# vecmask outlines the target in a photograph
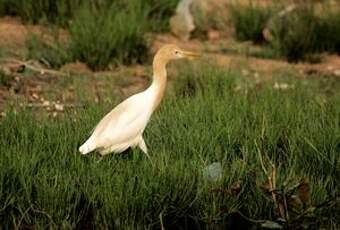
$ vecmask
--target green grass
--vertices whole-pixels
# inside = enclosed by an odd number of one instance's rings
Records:
[[[74,18],[77,11],[84,5],[88,5],[91,9],[95,8],[98,10],[102,10],[111,6],[112,4],[116,5],[118,4],[122,6],[127,3],[123,0],[97,0],[93,1],[81,0],[75,0],[71,1],[65,0],[18,0],[14,2],[9,0],[0,0],[0,15],[13,15],[21,17],[25,23],[51,23],[67,27]],[[172,15],[176,7],[179,0],[163,0],[159,1],[153,0],[146,0],[141,3],[144,11],[147,13],[147,18],[150,19],[150,29],[156,31],[163,31],[168,28],[168,20]]]
[[[324,51],[332,52],[340,54],[340,12],[339,10],[335,10],[326,9],[325,14],[320,17],[319,26],[318,30],[316,32],[318,35],[318,42],[319,50]]]
[[[14,2],[9,0],[0,0],[0,11],[1,15],[14,15],[18,16],[22,18],[24,22],[35,23],[42,23],[40,22],[48,23],[52,23],[61,25],[66,26],[68,22],[74,15],[74,11],[80,6],[83,1],[81,0],[68,1],[66,0],[55,0],[57,1],[49,0],[19,0]]]
[[[251,4],[248,6],[241,6],[237,4],[230,6],[230,21],[235,31],[234,34],[236,38],[241,41],[251,40],[256,43],[260,43],[264,41],[263,33],[262,32],[265,27],[268,20],[271,16],[272,12],[270,7],[262,7],[255,4]]]
[[[48,65],[49,68],[59,68],[63,65],[72,60],[72,58],[68,52],[66,45],[62,45],[61,42],[57,41],[57,36],[55,35],[53,36],[54,40],[53,42],[46,42],[42,40],[44,39],[34,34],[30,34],[26,41],[26,59],[31,59],[38,60]]]
[[[148,29],[152,31],[158,32],[162,32],[170,30],[169,29],[169,21],[170,17],[174,15],[175,10],[179,0],[146,0],[144,1],[143,2],[143,6],[146,12],[147,12],[148,24]]]
[[[288,61],[292,62],[296,62],[300,60],[308,59],[308,56],[314,53],[319,51],[319,46],[323,44],[322,40],[318,39],[319,27],[318,22],[319,20],[317,16],[315,15],[313,6],[311,5],[303,8],[301,7],[297,9],[291,13],[281,18],[278,17],[273,20],[273,38],[271,44],[276,53],[280,56],[285,57]]]
[[[230,20],[235,32],[236,39],[241,41],[250,40],[256,43],[269,43],[276,57],[283,57],[290,62],[307,61],[313,62],[319,59],[317,55],[323,52],[335,53],[339,53],[340,41],[339,27],[340,23],[340,13],[338,9],[333,9],[325,2],[321,11],[318,13],[315,6],[312,2],[300,5],[288,14],[279,16],[278,12],[283,7],[279,5],[269,6],[265,8],[251,4],[249,6],[231,5],[230,10]],[[264,41],[263,30],[266,26],[269,31],[271,36],[270,41]]]
[[[300,60],[314,61],[310,59],[323,52],[335,53],[339,53],[340,49],[340,36],[339,32],[340,18],[340,12],[337,8],[331,10],[326,8],[323,10],[321,15],[317,14],[314,6],[311,4],[296,9],[296,10],[282,18],[276,18],[273,22],[273,39],[271,42],[272,47],[277,54],[284,57],[291,62],[296,62]]]
[[[2,70],[0,70],[0,86],[8,87],[10,85],[10,81],[14,78],[13,77],[7,74]]]
[[[93,10],[86,5],[78,12],[74,21],[70,27],[70,52],[74,59],[85,62],[93,69],[98,69],[107,67],[110,63],[114,62],[125,63],[142,62],[146,55],[147,51],[144,35],[146,27],[145,15],[141,5],[140,1],[130,1],[122,6],[119,4],[112,4],[108,9],[99,11]]]
[[[169,92],[158,112],[153,116],[145,132],[145,137],[154,165],[138,150],[119,155],[111,155],[101,158],[95,154],[81,156],[77,151],[80,144],[87,138],[90,131],[102,116],[112,108],[115,104],[96,104],[89,102],[85,108],[74,111],[67,111],[62,118],[52,119],[35,115],[29,111],[8,112],[6,117],[0,121],[0,221],[2,229],[21,228],[75,228],[160,229],[162,220],[165,229],[184,229],[194,225],[211,229],[232,228],[236,210],[253,219],[277,220],[278,215],[271,197],[266,196],[261,186],[265,185],[267,180],[261,165],[261,158],[269,171],[268,157],[276,167],[277,190],[294,192],[291,188],[302,179],[309,182],[311,205],[317,205],[332,197],[339,196],[340,106],[340,90],[324,91],[325,86],[340,87],[332,82],[285,79],[277,79],[296,86],[288,90],[274,90],[271,83],[263,83],[262,87],[258,87],[252,82],[240,77],[240,73],[196,66],[186,68],[181,64],[182,71],[177,75],[173,91]],[[299,222],[305,222],[329,229],[339,227],[339,204],[333,206],[325,205],[300,218]],[[201,175],[204,167],[216,161],[222,162],[223,178],[217,182],[210,182]],[[238,182],[242,187],[238,193],[215,193],[211,189],[229,190]],[[298,215],[290,211],[290,221]],[[77,91],[85,95],[80,86]]]

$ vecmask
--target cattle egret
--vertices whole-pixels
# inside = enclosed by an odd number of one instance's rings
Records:
[[[170,60],[184,58],[192,59],[198,57],[199,54],[192,52],[182,50],[175,45],[169,44],[159,49],[154,58],[153,63],[153,80],[151,85],[144,91],[134,95],[128,98],[118,105],[102,119],[94,129],[93,133],[89,138],[79,149],[81,154],[86,154],[95,150],[99,151],[100,155],[105,155],[109,153],[120,153],[131,147],[137,146],[150,158],[147,152],[148,152],[143,136],[143,132],[152,114],[160,103],[164,94],[167,78],[166,65]]]

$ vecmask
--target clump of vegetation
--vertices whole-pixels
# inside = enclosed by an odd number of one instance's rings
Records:
[[[13,79],[12,76],[11,76],[7,74],[2,70],[0,68],[0,86],[2,86],[9,87],[10,85],[11,80]]]
[[[311,61],[315,60],[320,52],[334,52],[339,53],[340,41],[340,13],[336,10],[327,10],[317,13],[313,4],[301,4],[296,6],[293,10],[281,15],[272,13],[278,11],[270,7],[263,7],[252,5],[246,6],[232,5],[230,9],[231,21],[235,31],[235,35],[238,40],[250,40],[256,42],[264,42],[263,31],[265,27],[269,31],[270,35],[269,43],[278,57],[284,57],[291,62],[296,62],[300,60],[304,60]]]
[[[75,0],[71,1],[65,0],[19,0],[15,1],[5,0],[0,0],[0,15],[13,15],[21,17],[24,22],[37,23],[45,22],[66,26],[70,23],[68,22],[73,19],[76,13],[84,4],[91,8],[104,9],[111,6],[112,4],[117,5],[124,5],[125,0],[97,0],[93,1]],[[161,31],[167,28],[169,18],[172,14],[179,0],[164,0],[160,1],[150,0],[146,0],[141,3],[144,11],[146,12],[148,20],[150,18],[149,29],[156,31]]]
[[[87,136],[89,131],[105,113],[111,109],[112,105],[92,103],[76,113],[66,113],[64,118],[53,120],[43,117],[36,118],[27,110],[7,114],[0,122],[0,218],[0,226],[5,229],[18,228],[76,228],[159,229],[162,224],[165,229],[195,227],[200,228],[229,228],[244,229],[245,225],[233,225],[242,222],[250,227],[273,226],[284,228],[331,228],[339,225],[338,210],[339,160],[338,156],[340,129],[340,92],[336,90],[326,97],[319,89],[318,83],[305,80],[290,80],[288,84],[295,84],[292,88],[279,90],[272,87],[271,83],[264,84],[259,88],[239,81],[240,73],[196,66],[183,71],[176,77],[183,78],[176,87],[178,93],[167,96],[159,111],[147,128],[145,133],[154,167],[141,151],[135,150],[119,155],[109,155],[99,160],[96,154],[81,156],[76,150]],[[222,175],[218,181],[212,181],[203,174],[204,168],[214,162],[220,162],[222,166]],[[191,95],[184,96],[180,91],[193,88]],[[80,87],[78,96],[85,94]],[[242,216],[252,217],[247,219]]]
[[[285,57],[288,61],[295,62],[301,60],[308,60],[309,62],[310,57],[314,57],[321,52],[340,52],[340,11],[327,11],[317,14],[313,6],[314,5],[304,5],[298,7],[290,13],[282,17],[278,17],[273,20],[273,38],[271,41],[271,45],[278,55]]]
[[[271,9],[268,7],[262,7],[255,4],[250,4],[249,6],[245,6],[233,5],[230,6],[230,20],[235,32],[234,32],[236,39],[243,41],[250,40],[256,43],[260,43],[264,41],[263,33],[262,32],[265,27],[268,20],[271,15]]]
[[[24,22],[36,23],[43,22],[54,23],[62,25],[67,25],[69,19],[73,17],[74,12],[80,5],[84,1],[80,0],[71,1],[63,0],[20,0],[16,1],[2,0],[0,2],[0,8],[2,8],[3,14],[9,15],[13,15],[18,16],[22,18]]]
[[[273,27],[271,44],[276,53],[280,56],[286,57],[288,61],[294,62],[305,59],[309,55],[313,53],[318,51],[320,45],[317,34],[318,28],[319,30],[318,19],[314,13],[314,9],[310,6],[300,7],[296,9],[292,12],[288,14],[283,17],[278,17],[273,20]]]
[[[142,9],[140,1],[130,1],[124,4],[113,4],[105,10],[100,10],[92,9],[86,5],[80,9],[76,15],[75,19],[70,26],[70,52],[74,59],[87,63],[91,69],[96,69],[105,68],[112,62],[118,62],[126,64],[143,61],[147,52],[144,36],[146,25],[146,16]]]
[[[48,42],[41,40],[43,39],[38,36],[33,34],[31,34],[26,41],[26,47],[27,51],[26,58],[29,59],[33,59],[38,60],[42,62],[51,68],[59,68],[66,63],[72,60],[68,52],[67,45],[62,45],[58,40],[57,42],[57,38],[52,42]]]
[[[164,31],[168,30],[169,26],[169,20],[170,18],[174,13],[179,0],[146,0],[144,1],[143,2],[143,6],[147,14],[148,22],[148,29],[152,30],[153,31]]]
[[[316,31],[318,39],[317,38],[318,47],[320,51],[325,51],[334,52],[340,54],[340,11],[338,10],[326,10],[326,12],[320,16],[318,24],[318,27]]]

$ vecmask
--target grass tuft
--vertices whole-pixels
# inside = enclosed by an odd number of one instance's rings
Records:
[[[53,42],[49,42],[43,41],[43,38],[33,34],[32,34],[27,38],[26,43],[26,47],[27,51],[26,58],[29,59],[33,59],[38,60],[49,66],[47,67],[54,68],[59,68],[66,63],[72,60],[71,59],[71,58],[69,54],[68,55],[67,45],[63,45],[59,42],[58,42],[56,37]]]
[[[317,46],[318,38],[316,32],[318,28],[317,18],[315,16],[313,7],[309,6],[308,7],[298,8],[294,11],[288,15],[283,18],[277,17],[273,22],[273,39],[271,42],[272,47],[277,53],[280,56],[286,57],[289,62],[294,62],[305,59],[309,55],[317,51]]]
[[[85,62],[93,69],[99,69],[107,67],[111,62],[118,62],[126,64],[143,61],[147,52],[146,44],[144,39],[145,25],[145,16],[140,1],[130,1],[125,4],[113,4],[103,12],[92,9],[86,5],[79,10],[73,22],[70,26],[70,51],[74,59]]]
[[[230,20],[235,31],[234,33],[237,40],[243,41],[250,40],[256,43],[260,43],[264,41],[263,33],[262,32],[265,27],[268,20],[271,15],[271,9],[268,7],[262,7],[255,4],[250,4],[249,6],[231,5],[230,8]]]

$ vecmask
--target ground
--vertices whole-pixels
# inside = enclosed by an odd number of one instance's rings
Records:
[[[100,102],[103,88],[112,83],[112,77],[117,84],[122,96],[127,96],[144,88],[149,82],[151,73],[150,62],[146,65],[121,66],[105,71],[93,72],[84,64],[79,62],[67,64],[56,71],[50,71],[43,64],[36,60],[25,60],[25,43],[28,36],[33,33],[43,37],[47,42],[52,40],[48,32],[50,29],[41,25],[25,25],[17,18],[5,17],[0,19],[0,49],[2,53],[0,61],[0,69],[5,73],[12,76],[7,83],[0,86],[0,110],[4,109],[5,102],[16,100],[29,102],[28,106],[39,108],[47,108],[54,110],[50,105],[60,105],[64,107],[77,105],[72,84],[68,84],[69,81],[80,81],[86,91],[92,92],[96,97],[95,101]],[[308,63],[289,63],[283,60],[258,57],[265,56],[266,49],[248,42],[237,42],[228,34],[218,31],[209,31],[207,40],[192,39],[188,41],[182,41],[168,33],[162,34],[149,34],[152,40],[150,55],[154,54],[159,47],[167,43],[174,43],[185,49],[198,51],[203,54],[203,59],[208,60],[213,65],[240,70],[245,77],[253,77],[259,81],[270,79],[275,72],[294,72],[296,76],[307,77],[314,75],[340,78],[340,56],[334,55],[322,54],[320,62],[314,64]],[[62,41],[67,41],[67,34],[64,30],[58,29]],[[83,76],[88,76],[83,79],[95,79],[95,85],[90,81],[78,80]],[[28,71],[23,71],[23,65],[27,66]],[[169,72],[175,71],[171,64]],[[59,77],[65,75],[69,77]]]

